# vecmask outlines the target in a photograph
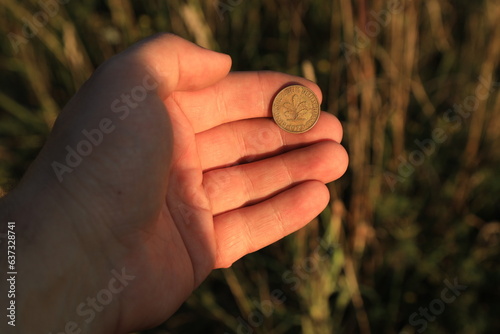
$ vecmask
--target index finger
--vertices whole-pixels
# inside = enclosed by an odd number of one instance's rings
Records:
[[[225,123],[252,118],[271,117],[271,108],[274,97],[283,88],[292,84],[299,84],[310,88],[316,95],[320,103],[322,98],[321,91],[317,85],[306,79],[286,74],[276,72],[260,71],[258,72],[233,72],[217,83],[207,88],[196,91],[185,91],[172,93],[169,99],[173,99],[177,105],[184,113],[191,123],[195,132],[198,133]]]

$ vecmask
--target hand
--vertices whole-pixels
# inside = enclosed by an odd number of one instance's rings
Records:
[[[56,333],[63,332],[67,321],[73,320],[84,333],[125,332],[157,325],[169,317],[214,268],[227,267],[243,256],[276,241],[308,223],[328,204],[329,194],[325,184],[341,176],[347,167],[347,154],[339,144],[342,136],[341,124],[334,116],[324,113],[311,131],[300,135],[283,132],[271,119],[270,106],[274,96],[285,84],[296,83],[308,86],[321,98],[317,85],[300,78],[274,72],[244,72],[228,74],[231,64],[229,56],[203,49],[176,36],[163,34],[147,39],[109,60],[99,68],[62,111],[44,148],[18,187],[9,195],[10,218],[18,221],[18,238],[25,238],[22,252],[24,266],[19,271],[20,291],[25,291],[19,307],[30,314],[38,332],[40,328]],[[95,311],[92,320],[76,311],[79,305],[108,287],[112,278],[123,271],[130,279],[108,305],[87,306]]]

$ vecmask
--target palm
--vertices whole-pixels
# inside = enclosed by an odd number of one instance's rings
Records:
[[[198,91],[173,93],[166,98],[164,103],[169,116],[174,138],[165,205],[157,231],[152,232],[160,239],[169,240],[175,235],[179,238],[168,243],[155,240],[150,244],[160,248],[152,254],[177,254],[172,263],[168,257],[159,257],[150,262],[155,264],[147,275],[153,282],[145,282],[144,288],[152,287],[158,275],[171,278],[163,281],[165,286],[156,286],[155,295],[167,292],[172,300],[172,285],[177,288],[179,303],[203,280],[214,267],[227,266],[245,254],[256,250],[297,229],[316,215],[325,203],[317,202],[318,194],[324,194],[324,186],[312,180],[327,182],[341,174],[345,163],[340,146],[331,140],[340,140],[339,125],[335,118],[324,114],[315,129],[303,135],[292,135],[279,130],[269,117],[269,106],[273,96],[290,77],[271,73],[236,73],[209,87]],[[247,156],[251,156],[248,164],[236,164]],[[255,234],[241,232],[251,231],[253,225],[258,228]],[[172,250],[172,244],[176,245],[178,249]],[[285,221],[278,221],[279,214]],[[184,283],[180,289],[179,281]],[[165,312],[165,308],[156,308]]]

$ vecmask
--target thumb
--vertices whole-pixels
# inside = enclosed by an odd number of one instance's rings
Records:
[[[118,56],[123,57],[123,61],[130,64],[124,65],[130,68],[145,68],[159,85],[157,92],[159,96],[163,99],[175,91],[185,91],[202,89],[211,85],[223,79],[229,72],[231,65],[231,57],[228,55],[205,49],[175,35],[162,33],[155,35],[140,42]]]

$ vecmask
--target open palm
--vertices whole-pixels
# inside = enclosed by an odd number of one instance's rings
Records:
[[[203,49],[172,35],[159,35],[139,44],[110,60],[97,71],[65,108],[56,123],[51,137],[31,172],[32,178],[36,179],[37,166],[64,160],[64,146],[77,147],[83,130],[96,127],[105,118],[110,119],[113,129],[71,173],[67,173],[58,185],[58,203],[66,207],[77,208],[70,227],[86,257],[99,257],[104,249],[106,260],[98,262],[109,270],[123,267],[137,278],[120,296],[119,313],[122,319],[117,327],[124,331],[155,325],[170,316],[214,268],[227,267],[244,255],[268,245],[305,225],[326,206],[329,196],[325,184],[341,176],[347,167],[347,155],[339,143],[342,136],[341,125],[335,117],[324,112],[312,131],[299,135],[283,132],[270,120],[272,99],[281,88],[290,83],[306,85],[321,97],[318,87],[307,80],[273,72],[246,72],[228,74],[231,64],[230,57]],[[155,88],[138,100],[129,100],[146,84]],[[113,100],[121,96],[124,107],[118,112]]]

